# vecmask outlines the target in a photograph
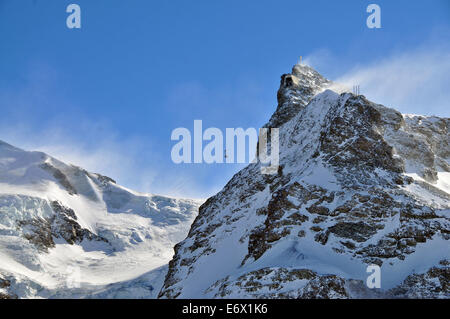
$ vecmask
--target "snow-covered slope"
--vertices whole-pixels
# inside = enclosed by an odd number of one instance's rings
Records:
[[[283,74],[278,95],[278,108],[266,126],[280,128],[280,168],[277,175],[262,175],[259,163],[253,163],[235,175],[220,193],[210,198],[202,205],[186,239],[175,246],[176,252],[159,296],[163,298],[251,298],[344,298],[367,297],[450,297],[450,240],[450,137],[449,133],[450,119],[443,118],[405,115],[350,93],[338,91],[339,86],[325,79],[310,67],[296,64],[291,74]],[[368,264],[381,265],[381,290],[370,290],[365,285]]]
[[[172,257],[174,244],[185,238],[190,226],[198,211],[199,201],[137,193],[116,184],[111,178],[91,173],[72,165],[67,165],[41,152],[27,152],[0,141],[0,297],[115,297],[153,298],[160,289],[167,268],[166,264]]]

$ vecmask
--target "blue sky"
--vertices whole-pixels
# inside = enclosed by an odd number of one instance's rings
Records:
[[[207,197],[217,192],[242,165],[173,164],[169,153],[174,143],[170,139],[171,131],[179,126],[192,129],[194,119],[202,119],[204,127],[261,127],[275,110],[280,75],[289,71],[300,55],[321,73],[330,79],[361,83],[361,92],[373,100],[407,113],[432,114],[449,117],[450,49],[450,1],[423,1],[300,1],[227,1],[63,0],[0,0],[0,138],[22,148],[43,150],[57,157],[94,171],[110,175],[123,185],[142,191],[188,197]],[[66,8],[71,2],[81,6],[82,28],[78,30],[66,28]],[[382,29],[368,29],[366,25],[366,6],[376,2],[381,8]]]

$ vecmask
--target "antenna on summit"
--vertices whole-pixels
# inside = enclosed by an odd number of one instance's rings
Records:
[[[302,55],[301,57],[300,55],[298,64],[301,65],[302,63]]]

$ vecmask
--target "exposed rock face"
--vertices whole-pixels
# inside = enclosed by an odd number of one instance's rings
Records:
[[[256,298],[261,297],[260,290],[265,290],[269,292],[263,297],[274,298],[311,298],[315,299],[332,298],[348,298],[349,295],[345,287],[345,280],[334,275],[325,275],[321,276],[311,270],[305,269],[271,268],[265,268],[247,273],[239,277],[235,281],[230,281],[228,277],[224,280],[215,283],[208,291],[219,291],[213,296],[218,298],[229,297],[252,297]],[[283,289],[285,284],[289,284],[292,288],[288,290]]]
[[[17,296],[14,294],[9,292],[9,287],[10,289],[11,284],[10,280],[0,277],[0,299],[17,299]]]
[[[298,113],[311,99],[315,95],[331,85],[331,81],[328,80],[321,75],[315,70],[309,67],[295,65],[291,74],[282,74],[280,86],[277,94],[278,106],[276,112],[274,113],[266,126],[269,127],[279,127],[285,123]]]
[[[449,243],[450,236],[449,119],[403,115],[398,112],[349,93],[338,94],[327,89],[333,85],[309,67],[296,65],[291,74],[283,74],[278,97],[279,106],[266,126],[280,128],[280,168],[277,175],[261,175],[259,164],[252,163],[233,177],[220,193],[210,198],[202,205],[186,239],[175,246],[175,255],[169,265],[169,271],[160,294],[163,298],[230,297],[348,298],[389,296],[448,297],[448,276],[439,261],[450,257]],[[375,292],[365,287],[366,267],[370,264],[382,265],[382,290]],[[435,287],[425,294],[428,285]],[[425,275],[413,274],[420,269]]]
[[[424,273],[418,274],[413,274],[407,277],[403,283],[397,287],[390,290],[389,293],[393,296],[400,298],[450,298],[450,269],[448,261],[442,261],[438,267],[433,267]]]
[[[18,221],[18,226],[23,230],[23,236],[41,250],[46,251],[50,248],[56,247],[53,238],[62,238],[69,244],[79,243],[85,239],[88,240],[102,241],[108,243],[107,239],[103,238],[80,226],[77,221],[77,217],[74,211],[71,209],[62,205],[58,201],[54,201],[49,203],[53,212],[50,216],[32,218]],[[42,204],[46,205],[47,201]]]
[[[46,162],[42,164],[41,163],[40,167],[45,170],[52,174],[55,179],[60,183],[60,185],[64,187],[70,195],[74,195],[77,194],[77,190],[74,187],[69,181],[66,175],[60,170],[49,163]]]

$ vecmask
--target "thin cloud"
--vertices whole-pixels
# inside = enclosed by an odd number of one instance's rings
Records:
[[[184,198],[191,198],[204,199],[219,191],[221,187],[210,187],[201,184],[206,177],[204,171],[198,166],[196,171],[192,166],[188,168],[170,163],[161,153],[161,149],[153,144],[148,140],[137,137],[129,138],[122,138],[111,129],[99,128],[97,124],[88,122],[83,124],[83,135],[75,136],[63,127],[55,127],[41,131],[26,125],[0,126],[0,139],[19,148],[30,151],[42,151],[53,157],[66,163],[75,165],[94,173],[99,173],[111,177],[121,185],[140,192]],[[89,140],[85,136],[96,136]]]
[[[450,92],[448,88],[450,81],[450,48],[443,46],[427,46],[419,49],[393,54],[385,58],[367,65],[360,65],[334,80],[348,88],[356,84],[360,85],[361,93],[371,100],[397,109],[403,113],[410,113],[450,117]],[[322,65],[327,64],[320,57],[312,56],[306,60],[316,65]],[[326,55],[327,60],[333,59]]]
[[[146,170],[137,174],[130,174],[139,163],[138,161],[140,150],[150,147],[148,141],[144,147],[144,142],[138,139],[121,139],[118,135],[113,132],[102,129],[102,132],[93,124],[90,128],[86,123],[83,135],[90,136],[95,136],[95,139],[82,139],[83,136],[76,137],[65,129],[60,127],[54,127],[41,131],[24,125],[20,126],[15,125],[10,127],[3,125],[0,129],[0,139],[21,148],[28,150],[42,151],[54,157],[67,163],[82,167],[90,171],[108,175],[117,180],[130,185],[137,186],[143,182],[136,181],[135,184],[131,182],[131,175],[138,175],[140,180],[153,180],[156,173],[151,170]]]

